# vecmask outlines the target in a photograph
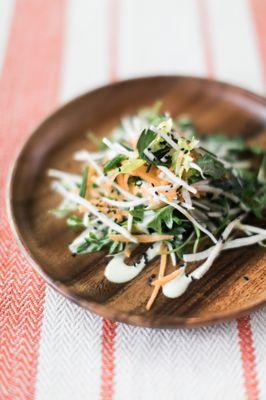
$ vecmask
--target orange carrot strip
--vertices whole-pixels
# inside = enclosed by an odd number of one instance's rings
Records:
[[[132,249],[130,249],[130,248],[127,243],[124,250],[124,253],[125,257],[130,257],[131,253],[132,253]]]
[[[158,294],[160,289],[160,285],[159,284],[154,287],[154,288],[150,298],[146,306],[146,309],[149,310],[154,302]],[[162,254],[161,256],[160,267],[158,277],[160,279],[163,277],[165,272],[167,260],[167,254]],[[161,250],[163,251],[164,250],[163,247],[165,246],[161,246]]]
[[[153,166],[151,168],[149,172],[147,174],[146,169],[146,168],[144,165],[134,170],[129,172],[129,175],[139,177],[144,180],[155,185],[160,185],[169,184],[169,182],[163,180],[156,175],[160,172],[160,171]]]
[[[173,201],[176,197],[176,189],[171,189],[171,190],[163,192],[163,194],[167,197],[168,201]]]
[[[161,286],[168,282],[172,280],[183,273],[183,270],[181,269],[179,269],[161,278],[159,278],[151,283],[153,286],[157,286],[159,285]]]
[[[120,175],[117,175],[116,179],[119,186],[123,188],[121,189],[125,189],[124,184],[124,178],[123,174],[118,174]]]
[[[163,240],[169,240],[173,238],[173,235],[148,235],[142,234],[144,235],[139,234],[141,235],[132,235],[136,238],[137,238],[139,243],[152,243]],[[120,234],[110,234],[109,237],[112,240],[116,241],[125,242],[125,243],[130,242],[130,240]]]
[[[87,180],[86,185],[87,183],[87,190],[88,188],[92,182],[92,178],[95,174],[95,168],[94,170],[93,166],[89,166],[88,177],[87,175]]]
[[[128,191],[129,191],[129,190],[128,182],[129,174],[123,174],[123,178],[124,182],[123,182],[125,190]]]

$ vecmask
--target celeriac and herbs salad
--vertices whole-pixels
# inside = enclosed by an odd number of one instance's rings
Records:
[[[236,248],[257,243],[263,246],[266,238],[266,229],[247,224],[244,219],[253,213],[257,220],[263,220],[266,206],[266,153],[264,149],[247,145],[242,139],[220,135],[199,136],[193,122],[185,117],[173,118],[167,113],[160,113],[157,103],[153,108],[141,110],[137,115],[124,117],[108,138],[103,139],[98,152],[78,151],[74,155],[83,172],[79,175],[53,169],[49,169],[49,176],[53,178],[52,188],[62,196],[63,200],[57,209],[51,211],[56,217],[66,217],[67,226],[78,231],[76,239],[68,246],[72,255],[95,252],[105,249],[111,257],[105,269],[105,277],[111,282],[124,283],[134,279],[153,258],[160,257],[159,273],[148,278],[147,282],[153,289],[146,307],[150,309],[160,290],[169,298],[175,298],[183,294],[192,281],[200,279],[210,268],[214,261],[223,250]],[[126,264],[138,246],[144,247],[143,253],[133,265]],[[191,272],[190,263],[194,263],[195,267]]]

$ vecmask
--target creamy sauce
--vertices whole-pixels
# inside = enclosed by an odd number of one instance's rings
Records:
[[[184,274],[175,278],[171,281],[166,283],[162,288],[162,291],[165,296],[169,298],[176,298],[182,295],[187,289],[189,285],[192,281],[192,277],[188,275],[188,276]]]
[[[119,254],[113,257],[110,262],[106,265],[104,276],[110,281],[114,283],[124,283],[129,281],[133,279],[142,271],[146,264],[158,255],[160,246],[156,243],[154,246],[149,248],[146,253],[142,256],[139,262],[134,265],[128,265],[124,262],[125,258],[124,254]]]

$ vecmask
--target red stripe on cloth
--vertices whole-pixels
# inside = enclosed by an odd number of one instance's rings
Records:
[[[102,335],[102,363],[101,386],[101,400],[112,400],[114,393],[114,383],[115,361],[115,347],[116,325],[114,322],[105,319],[103,320]]]
[[[198,0],[197,3],[200,22],[201,31],[203,40],[203,49],[206,67],[206,74],[210,77],[215,74],[214,73],[213,56],[212,51],[211,36],[209,20],[207,5],[205,0]]]
[[[102,344],[101,379],[101,400],[112,400],[114,395],[115,365],[115,349],[116,327],[116,323],[103,318],[102,333]],[[109,0],[108,7],[108,18],[109,26],[108,33],[109,69],[109,80],[112,82],[117,79],[117,67],[118,53],[117,49],[118,41],[119,5],[118,0]]]
[[[256,367],[256,360],[250,319],[249,315],[248,317],[242,318],[237,321],[238,332],[242,363],[246,397],[249,400],[258,400],[259,396],[258,381]]]
[[[1,140],[0,153],[1,189],[6,183],[8,170],[10,166],[10,162],[26,136],[33,128],[56,104],[61,66],[61,53],[63,33],[65,0],[46,1],[46,0],[20,0],[16,2],[6,56],[0,83],[0,136]],[[33,272],[16,246],[7,221],[4,196],[6,190],[0,190],[0,275],[1,279],[0,296],[0,329],[1,333],[0,354],[0,400],[29,400],[34,398],[34,391],[39,343],[40,338],[45,290],[45,285],[42,279]]]
[[[263,77],[265,85],[265,91],[266,89],[266,21],[266,1],[264,0],[250,0],[250,4],[251,10],[253,16],[257,37],[258,48],[260,53],[260,55],[262,62]]]
[[[240,341],[240,348],[244,382],[245,390],[248,400],[253,400],[258,399],[258,380],[256,366],[256,359],[253,344],[253,337],[250,322],[250,316],[242,318],[237,321],[238,336]],[[198,0],[198,8],[203,39],[207,76],[212,77],[215,75],[211,45],[211,32],[207,5],[205,0]]]

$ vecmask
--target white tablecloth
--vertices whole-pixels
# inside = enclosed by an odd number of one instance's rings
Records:
[[[5,210],[5,186],[10,162],[27,135],[41,119],[61,103],[80,93],[113,80],[152,74],[180,74],[210,76],[240,85],[261,94],[265,91],[266,71],[266,0],[45,0],[2,0],[0,4],[0,170],[1,174],[0,213],[0,400],[82,400],[86,399],[123,400],[148,399],[185,400],[219,400],[266,399],[266,310],[261,310],[244,319],[211,327],[189,330],[152,330],[111,323],[78,307],[50,288],[32,270],[20,253],[10,231]]]

